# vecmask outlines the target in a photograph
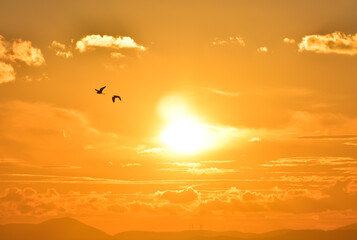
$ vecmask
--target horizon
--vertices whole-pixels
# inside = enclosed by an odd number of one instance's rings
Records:
[[[236,230],[221,230],[199,229],[191,229],[175,231],[158,231],[136,230],[131,230],[115,232],[108,232],[95,226],[88,224],[85,223],[85,221],[81,221],[77,219],[70,217],[58,217],[60,218],[55,218],[47,219],[47,220],[35,223],[27,223],[17,222],[4,224],[0,224],[0,226],[13,225],[28,225],[26,224],[33,225],[38,225],[44,223],[57,221],[62,220],[74,220],[74,221],[96,229],[101,231],[111,236],[114,236],[121,233],[136,233],[134,232],[143,233],[174,233],[195,232],[207,232],[226,233],[231,232],[246,233],[261,234],[274,232],[287,230],[288,231],[310,230],[319,230],[326,231],[339,230],[340,228],[357,225],[357,222],[350,224],[346,225],[342,225],[334,228],[328,229],[294,229],[275,229],[267,231],[259,232],[247,232]]]
[[[265,232],[282,229],[332,229],[357,222],[357,44],[357,0],[307,0],[130,0],[86,0],[51,2],[39,0],[2,0],[0,4],[0,224],[15,223],[38,223],[50,219],[68,216],[107,232],[139,230],[176,232],[194,228],[217,231]]]

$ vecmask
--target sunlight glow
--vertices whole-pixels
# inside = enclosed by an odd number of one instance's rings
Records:
[[[192,155],[200,151],[209,147],[210,143],[210,134],[209,130],[205,125],[198,122],[195,119],[187,117],[188,118],[183,118],[173,122],[162,132],[160,140],[171,150],[178,153]]]
[[[162,118],[166,123],[158,139],[162,143],[164,148],[178,154],[194,155],[204,151],[213,150],[230,146],[233,139],[244,136],[247,133],[236,128],[228,126],[214,125],[203,122],[197,113],[195,115],[195,109],[193,104],[189,103],[189,99],[184,96],[177,94],[172,94],[164,97],[161,100],[158,104],[158,112]]]

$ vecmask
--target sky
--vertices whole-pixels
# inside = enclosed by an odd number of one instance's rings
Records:
[[[174,0],[170,1],[148,0],[102,0],[50,1],[2,0],[0,4],[0,224],[19,222],[34,223],[58,217],[72,217],[110,233],[132,230],[163,231],[199,230],[233,230],[259,232],[285,228],[295,229],[310,228],[329,229],[346,224],[357,222],[357,70],[357,2],[353,0]],[[121,95],[122,101],[112,102],[112,95]],[[104,86],[103,95],[94,91]]]

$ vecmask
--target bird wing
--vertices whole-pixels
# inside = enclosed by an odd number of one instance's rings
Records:
[[[105,86],[101,88],[100,87],[100,91],[102,91],[107,87]]]
[[[115,98],[118,98],[121,102],[121,97],[117,95],[113,95],[112,100],[114,102],[115,102]]]

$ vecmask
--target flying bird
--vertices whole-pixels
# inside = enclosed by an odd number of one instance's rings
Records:
[[[96,93],[99,94],[103,94],[103,90],[107,87],[105,86],[101,88],[98,90],[99,89],[95,89]]]
[[[121,102],[121,97],[117,95],[113,95],[112,100],[114,104],[116,98],[118,98]]]

